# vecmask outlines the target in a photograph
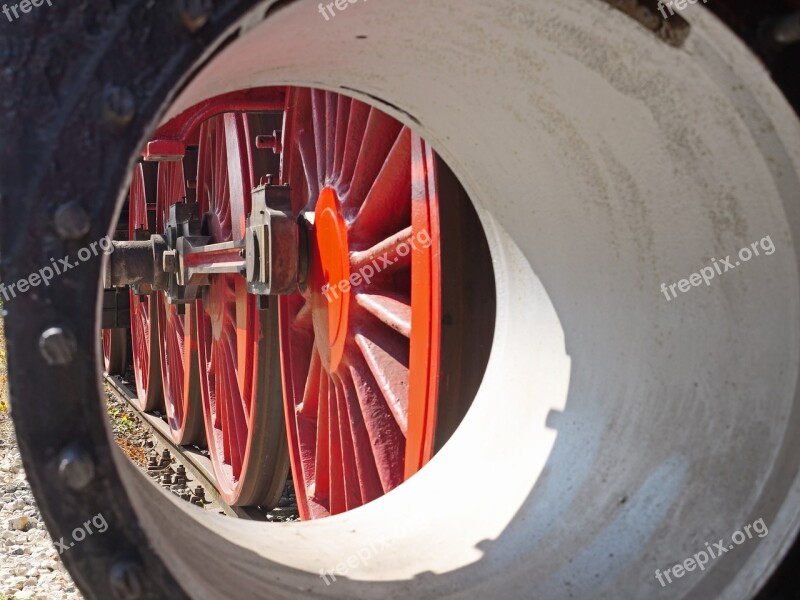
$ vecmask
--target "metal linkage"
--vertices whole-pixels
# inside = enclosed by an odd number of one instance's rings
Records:
[[[143,157],[145,161],[163,161],[180,160],[185,156],[188,145],[194,143],[201,123],[216,115],[233,112],[251,112],[282,111],[285,105],[285,97],[282,89],[272,87],[233,92],[212,98],[188,109],[159,128],[153,140],[147,144]]]
[[[291,208],[290,191],[288,186],[274,186],[267,184],[253,189],[253,210],[249,218],[246,232],[244,257],[246,262],[245,274],[248,284],[248,292],[259,295],[269,295],[292,294],[305,281],[308,263],[306,245],[301,243],[300,228]]]
[[[200,220],[196,202],[177,203],[170,208],[170,217],[163,235],[151,235],[147,241],[116,242],[104,275],[104,287],[132,285],[136,293],[146,294],[162,290],[173,304],[186,304],[200,298],[202,288],[211,284],[211,275],[240,274],[245,277],[249,293],[262,296],[294,293],[305,281],[308,262],[305,238],[291,208],[291,190],[287,185],[277,186],[269,183],[253,189],[253,209],[247,220],[245,238],[238,241],[212,243],[205,219]]]

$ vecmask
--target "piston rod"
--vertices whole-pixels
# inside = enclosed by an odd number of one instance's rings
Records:
[[[301,226],[291,209],[290,187],[267,184],[255,188],[252,193],[253,209],[248,217],[244,239],[213,244],[194,203],[173,204],[163,235],[152,235],[148,241],[116,241],[104,274],[104,288],[131,285],[136,293],[147,294],[157,291],[165,292],[170,302],[179,304],[191,302],[198,298],[202,287],[211,285],[211,275],[238,274],[246,279],[249,293],[264,296],[294,293],[306,278],[307,260],[306,235],[302,235]]]

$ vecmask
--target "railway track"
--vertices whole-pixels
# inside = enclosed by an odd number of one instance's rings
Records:
[[[287,489],[276,508],[270,509],[231,506],[224,502],[217,488],[212,465],[207,450],[197,447],[182,446],[174,442],[167,423],[162,415],[146,413],[139,408],[136,394],[131,382],[119,375],[104,375],[104,380],[112,394],[127,405],[152,436],[154,444],[150,451],[148,467],[142,471],[164,488],[182,498],[207,510],[216,511],[234,518],[257,521],[281,522],[297,520],[298,512],[291,479],[287,480]],[[175,477],[182,477],[182,481],[175,482]],[[169,475],[169,481],[164,481],[164,475]],[[200,494],[197,489],[198,485],[203,490]],[[183,466],[183,473],[178,467]]]

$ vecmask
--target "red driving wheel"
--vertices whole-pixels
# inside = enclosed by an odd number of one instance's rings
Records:
[[[284,181],[291,185],[294,211],[309,223],[310,252],[308,285],[304,291],[280,300],[282,373],[290,454],[301,519],[318,518],[356,508],[393,489],[418,470],[432,455],[438,396],[441,294],[439,215],[434,155],[428,145],[395,119],[361,102],[331,92],[298,89],[290,91],[284,136]]]
[[[157,292],[156,297],[159,342],[161,357],[161,370],[166,414],[173,439],[180,444],[193,444],[203,439],[203,425],[195,328],[194,308],[192,304],[183,305],[183,313],[176,304],[170,304],[165,293]],[[184,201],[187,195],[184,165],[180,160],[159,163],[156,202],[156,227],[158,232],[164,232],[169,218],[170,208],[173,204]]]
[[[288,474],[288,465],[280,383],[277,313],[275,309],[259,310],[255,296],[247,294],[245,279],[240,274],[211,276],[211,285],[204,289],[203,300],[198,302],[197,328],[202,400],[207,440],[220,493],[227,504],[273,506],[280,500]],[[211,119],[203,124],[200,134],[197,193],[200,210],[212,243],[244,239],[246,214],[250,212],[252,179],[249,118],[239,114],[225,114]]]
[[[151,294],[137,295],[132,288],[130,295],[131,340],[133,359],[133,365],[139,408],[144,411],[150,411],[160,407],[162,400],[162,388],[159,359],[156,306],[155,296]],[[129,197],[129,240],[135,240],[149,235],[152,224],[148,215],[148,192],[152,187],[146,177],[150,175],[150,167],[147,172],[142,164],[138,164],[135,170]]]

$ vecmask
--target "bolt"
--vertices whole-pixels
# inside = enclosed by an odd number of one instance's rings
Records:
[[[54,217],[55,228],[61,238],[68,240],[78,240],[84,237],[90,231],[90,220],[84,208],[77,202],[70,202],[63,205],[56,210]]]
[[[173,483],[172,477],[170,473],[166,472],[162,477],[161,483],[163,487],[169,488]]]
[[[178,256],[176,250],[166,250],[163,254],[163,270],[168,273],[176,273],[178,269]]]
[[[777,20],[772,27],[772,35],[774,40],[781,45],[789,45],[800,42],[800,11],[797,11]]]
[[[83,449],[73,445],[64,450],[59,457],[58,472],[63,482],[72,490],[79,491],[87,487],[93,479],[95,474],[95,465],[90,455]]]
[[[179,464],[176,469],[175,484],[181,487],[185,486],[187,481],[186,476],[186,470],[184,466]]]
[[[126,89],[118,86],[108,85],[103,92],[103,110],[104,118],[109,122],[120,127],[127,126],[133,119],[135,115],[135,101],[133,95]]]
[[[131,562],[117,562],[111,569],[109,575],[110,586],[115,598],[119,600],[136,600],[142,597],[143,590],[142,581],[142,570],[139,565]]]
[[[77,344],[73,335],[59,327],[51,327],[43,332],[39,339],[39,348],[42,355],[47,363],[52,366],[63,366],[69,364],[73,359],[77,350]]]
[[[271,149],[274,154],[280,154],[282,151],[281,133],[277,131],[273,131],[272,135],[262,135],[256,136],[256,148],[261,149]]]
[[[212,8],[212,0],[178,0],[178,6],[179,16],[184,26],[192,33],[196,32],[206,25],[210,17]]]

